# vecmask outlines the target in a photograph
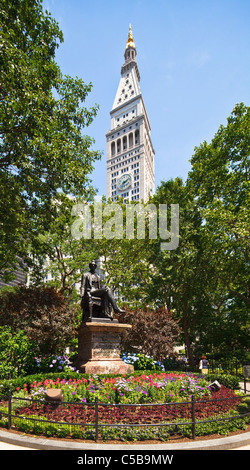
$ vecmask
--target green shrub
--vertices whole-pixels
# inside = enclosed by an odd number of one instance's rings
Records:
[[[247,397],[244,397],[240,404],[239,404],[237,409],[240,414],[249,413],[250,411],[250,398],[249,396],[245,396]]]
[[[10,376],[14,378],[18,377],[18,376],[27,374],[31,363],[34,357],[35,345],[28,338],[24,331],[20,330],[15,332],[8,326],[0,326],[0,379],[6,379]]]
[[[136,441],[151,440],[155,439],[163,441],[167,441],[171,436],[177,433],[184,437],[190,437],[192,434],[192,424],[187,420],[183,419],[181,427],[173,421],[171,425],[161,426],[162,427],[152,426],[137,427],[135,426],[129,427],[125,425],[121,427],[99,427],[99,439],[106,440]],[[61,424],[32,421],[19,418],[15,418],[14,421],[15,428],[22,432],[42,435],[43,434],[48,437],[55,437],[62,438],[71,437],[72,439],[95,440],[95,431],[94,427],[89,427],[84,429],[81,427],[72,426],[68,424]],[[228,420],[228,414],[220,416],[220,418],[224,416],[225,421],[212,421],[219,416],[211,417],[211,421],[203,423],[196,421],[195,432],[197,437],[214,434],[218,434],[226,436],[229,432],[233,432],[246,429],[250,419],[249,417]],[[7,425],[7,418],[1,419],[0,424]],[[237,415],[237,412],[231,412],[231,415]]]
[[[223,385],[227,388],[229,388],[235,390],[239,390],[240,388],[239,382],[239,378],[236,377],[229,374],[211,373],[212,374],[209,373],[206,378],[210,383],[215,381],[216,380],[222,385]]]

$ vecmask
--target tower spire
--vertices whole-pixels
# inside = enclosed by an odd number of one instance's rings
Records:
[[[131,25],[130,23],[129,27],[128,40],[127,38],[126,50],[129,47],[131,47],[135,49],[136,48],[135,45],[132,32]]]
[[[127,41],[124,55],[125,59],[125,63],[131,62],[135,62],[136,64],[136,57],[137,53],[136,48],[134,41],[133,35],[131,27],[131,23],[129,26],[129,30],[128,37]]]

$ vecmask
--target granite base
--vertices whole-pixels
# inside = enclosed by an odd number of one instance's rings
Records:
[[[120,336],[125,329],[131,328],[132,325],[109,322],[92,322],[94,321],[82,324],[78,331],[78,356],[74,364],[74,365],[80,372],[90,374],[126,374],[134,372],[134,367],[122,361],[120,357]]]

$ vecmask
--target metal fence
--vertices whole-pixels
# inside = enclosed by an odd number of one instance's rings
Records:
[[[67,426],[71,429],[76,427],[85,428],[90,428],[92,439],[98,440],[102,428],[164,428],[176,434],[183,428],[188,427],[189,437],[195,440],[196,436],[197,426],[209,423],[241,419],[245,418],[250,415],[249,411],[230,416],[225,414],[216,418],[214,416],[210,419],[197,419],[197,413],[198,409],[207,402],[211,408],[217,401],[219,410],[221,403],[234,400],[235,404],[241,401],[242,397],[221,398],[215,399],[197,400],[192,395],[190,401],[155,404],[112,404],[99,402],[96,396],[94,403],[59,402],[49,403],[44,400],[37,400],[13,397],[10,392],[8,399],[8,408],[7,412],[0,412],[0,420],[3,417],[7,418],[7,428],[10,429],[18,420],[27,425],[27,423],[39,423],[41,433],[41,425],[46,435],[46,426],[53,425]],[[74,416],[72,415],[71,419],[56,421],[47,416],[54,410],[64,411],[71,408],[70,407],[79,407],[80,413],[86,419],[74,422]],[[44,414],[42,418],[37,417],[35,411],[33,416],[18,412],[29,405],[31,407],[34,405],[39,407],[44,410]],[[129,419],[122,420],[125,422],[115,422],[114,413],[116,409],[133,410]],[[164,414],[168,416],[172,407],[181,407],[181,421],[169,421],[164,419]],[[155,418],[146,419],[146,422],[141,422],[142,412],[150,408],[157,410]],[[127,414],[121,412],[121,419]],[[92,418],[90,423],[87,418]],[[33,428],[32,433],[36,433]]]
[[[222,358],[218,359],[214,358],[210,358],[209,361],[209,366],[210,372],[224,372],[238,377],[242,377],[243,373],[243,370],[244,366],[248,365],[249,363],[250,362],[242,361],[236,358],[229,360],[224,359]]]

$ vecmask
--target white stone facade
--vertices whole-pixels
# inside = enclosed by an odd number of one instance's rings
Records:
[[[140,76],[136,60],[136,50],[132,34],[131,27],[125,51],[125,62],[121,70],[121,78],[111,112],[111,130],[106,134],[107,144],[107,197],[116,200],[118,196],[123,197],[125,202],[137,201],[142,200],[147,201],[150,195],[154,194],[155,179],[154,176],[154,160],[155,154],[151,140],[150,135],[151,128],[140,88]]]

